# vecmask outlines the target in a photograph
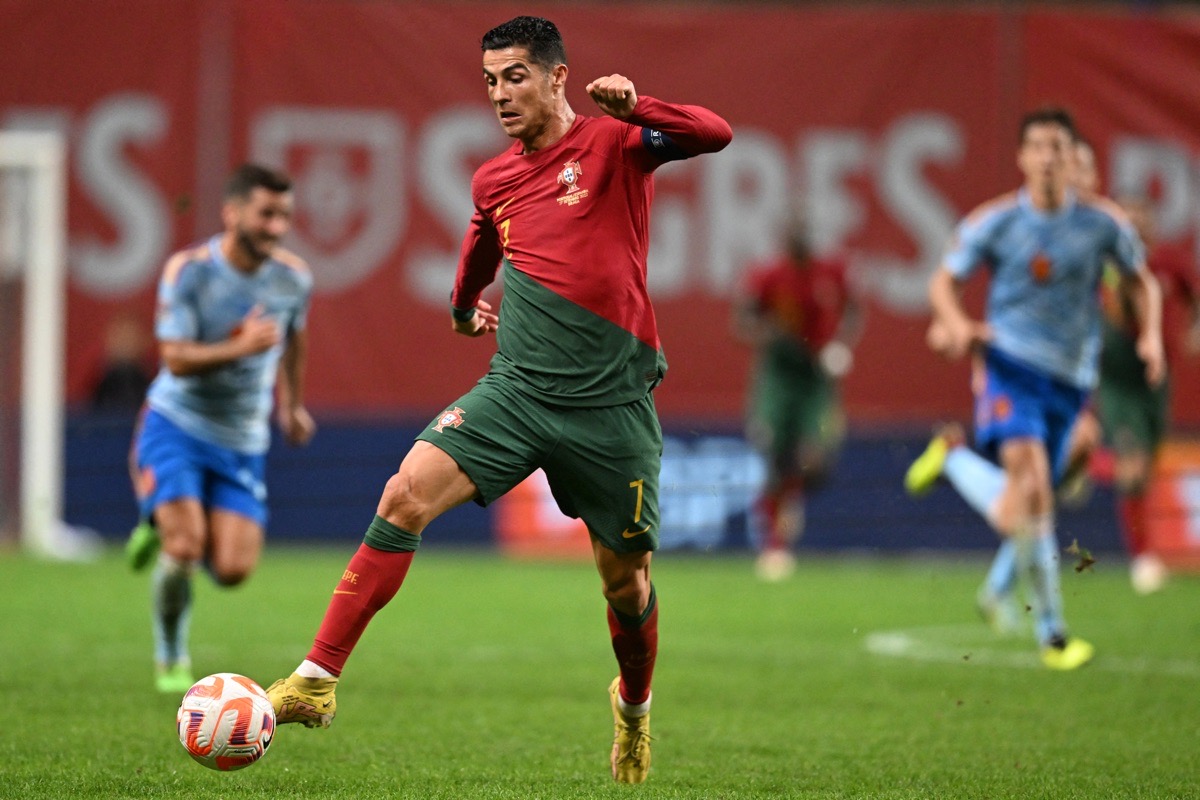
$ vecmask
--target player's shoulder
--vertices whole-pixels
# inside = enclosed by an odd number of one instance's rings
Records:
[[[178,284],[185,274],[194,274],[197,266],[212,263],[214,258],[211,249],[211,242],[207,241],[191,245],[173,253],[167,258],[162,271],[161,282],[167,285]]]
[[[963,219],[963,225],[969,227],[976,227],[996,222],[1019,211],[1019,193],[1015,191],[1010,191],[983,202],[970,211]]]
[[[1119,225],[1130,225],[1131,221],[1125,210],[1115,201],[1102,195],[1094,193],[1082,193],[1076,197],[1077,206],[1084,214],[1096,216],[1113,222]]]
[[[311,271],[306,261],[294,252],[282,247],[276,247],[271,254],[271,259],[280,265],[298,280],[305,282],[311,282]]]

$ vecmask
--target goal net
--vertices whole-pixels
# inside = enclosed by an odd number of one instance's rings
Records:
[[[0,131],[0,541],[10,544],[19,542],[28,549],[46,555],[56,555],[56,542],[62,525],[65,292],[65,143],[58,133]]]

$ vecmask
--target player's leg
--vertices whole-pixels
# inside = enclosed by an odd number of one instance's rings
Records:
[[[403,583],[420,542],[421,533],[430,521],[448,509],[474,498],[479,490],[451,455],[427,442],[417,441],[386,486],[362,543],[341,574],[307,657],[288,678],[275,681],[267,690],[280,723],[300,722],[307,727],[328,727],[336,713],[335,685],[350,655],[374,615],[391,601]]]
[[[1151,389],[1139,375],[1137,381],[1126,375],[1101,388],[1101,397],[1106,436],[1114,451],[1114,484],[1118,517],[1130,560],[1130,580],[1135,591],[1140,594],[1150,594],[1160,590],[1165,584],[1167,576],[1166,566],[1149,547],[1148,527],[1149,523],[1146,495],[1155,457],[1165,434],[1168,396],[1166,386]]]
[[[125,554],[126,560],[131,569],[136,572],[141,571],[149,565],[159,550],[160,544],[158,533],[154,525],[150,496],[154,488],[153,476],[142,469],[139,464],[139,454],[143,437],[145,418],[149,410],[143,407],[135,425],[128,457],[128,466],[132,486],[139,505],[139,520],[130,533],[125,546]]]
[[[228,587],[235,586],[243,582],[252,574],[260,558],[264,541],[264,528],[258,521],[241,513],[222,508],[213,508],[209,513],[210,542],[207,556],[208,570],[217,584]]]
[[[797,507],[797,499],[802,497],[799,470],[800,426],[800,391],[793,391],[791,376],[781,372],[779,367],[760,366],[760,372],[756,375],[752,391],[746,432],[748,440],[762,456],[766,464],[767,476],[756,505],[762,536],[761,550],[755,564],[756,573],[765,580],[779,580],[787,577],[795,566],[789,549],[796,530],[802,523],[798,515],[803,513],[802,506]]]
[[[636,402],[611,408],[574,410],[564,414],[564,433],[542,464],[559,507],[566,514],[583,519],[588,526],[605,599],[608,629],[620,673],[608,688],[614,723],[614,741],[610,759],[613,777],[619,782],[640,783],[646,779],[650,764],[649,716],[652,678],[658,650],[658,598],[650,576],[651,553],[658,545],[659,510],[658,495],[663,440],[651,396]]]
[[[658,605],[650,574],[651,553],[647,551],[617,554],[593,536],[594,555],[608,606],[608,624],[620,674],[610,683],[609,694],[615,729],[610,762],[614,779],[623,783],[642,783],[647,776],[651,761],[650,732],[651,682],[657,655],[658,635]]]
[[[547,426],[546,416],[538,404],[497,382],[485,379],[427,426],[404,459],[398,472],[388,480],[363,542],[342,573],[309,654],[290,677],[275,682],[267,689],[280,723],[299,722],[308,727],[327,727],[337,710],[333,691],[349,656],[373,616],[394,597],[405,579],[426,525],[447,510],[475,498],[485,505],[530,475],[543,442],[557,440],[559,431]]]
[[[194,497],[183,497],[160,503],[153,509],[162,545],[151,575],[152,622],[155,643],[156,687],[160,692],[182,694],[193,684],[189,650],[189,628],[192,600],[192,578],[196,565],[203,557],[206,545],[206,517],[200,501]]]
[[[266,454],[246,454],[224,448],[213,447],[208,449],[207,495],[208,517],[208,538],[205,556],[206,568],[215,582],[222,586],[235,586],[246,580],[256,567],[262,551],[268,515],[265,476]]]
[[[140,511],[144,519],[156,519],[156,539],[162,540],[150,579],[153,636],[155,644],[156,686],[160,691],[171,693],[187,691],[191,684],[191,670],[188,649],[188,630],[192,597],[191,582],[195,566],[203,557],[207,544],[207,533],[203,486],[203,443],[186,434],[156,412],[150,411],[144,416],[135,449],[135,470]]]

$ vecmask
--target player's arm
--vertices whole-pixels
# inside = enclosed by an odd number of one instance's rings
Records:
[[[503,253],[499,236],[495,228],[477,206],[470,222],[461,247],[456,278],[450,301],[453,331],[473,337],[497,330],[498,318],[492,311],[491,305],[481,299],[482,292],[495,278]]]
[[[277,322],[264,314],[262,306],[254,306],[229,338],[215,342],[202,342],[189,339],[171,339],[165,338],[160,340],[160,354],[163,362],[171,373],[177,376],[190,376],[204,373],[244,357],[264,352],[279,343],[281,336]]]
[[[1137,353],[1144,363],[1146,379],[1152,385],[1158,385],[1165,378],[1165,358],[1162,337],[1162,297],[1161,288],[1156,278],[1143,262],[1134,273],[1122,275],[1121,291],[1130,299],[1139,323],[1139,334],[1136,344]]]
[[[861,337],[865,327],[865,314],[862,300],[849,284],[845,282],[845,299],[838,327],[832,339],[822,347],[819,357],[821,365],[832,377],[841,378],[849,372],[853,365],[853,350]]]
[[[594,80],[586,86],[586,91],[605,114],[644,128],[647,148],[660,155],[660,160],[670,160],[719,151],[732,141],[732,130],[728,122],[713,112],[700,106],[672,104],[651,97],[638,95],[632,81],[618,73]],[[654,141],[654,133],[660,134]]]
[[[279,426],[288,444],[303,445],[310,441],[316,430],[315,421],[304,405],[304,382],[306,370],[308,347],[308,336],[306,327],[290,331],[287,341],[287,345],[281,357],[277,379],[276,413]]]
[[[731,332],[736,340],[754,347],[761,346],[781,336],[782,332],[772,316],[766,311],[758,295],[751,288],[743,288],[735,297],[732,305]]]
[[[985,323],[972,319],[964,309],[961,299],[961,281],[944,265],[934,273],[929,286],[929,299],[935,327],[941,331],[939,337],[929,336],[929,344],[947,358],[958,359],[992,339],[990,329]]]

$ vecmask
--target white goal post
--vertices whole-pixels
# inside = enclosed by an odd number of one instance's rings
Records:
[[[17,254],[17,265],[23,278],[22,332],[18,496],[20,536],[24,547],[42,555],[55,555],[56,532],[63,518],[64,373],[65,363],[66,141],[60,133],[0,130],[0,175],[20,173],[25,190],[20,209],[8,209],[22,224],[4,226],[20,240],[8,243],[8,250]]]

